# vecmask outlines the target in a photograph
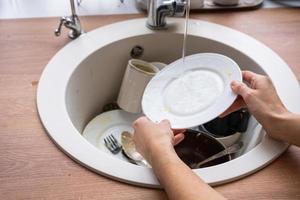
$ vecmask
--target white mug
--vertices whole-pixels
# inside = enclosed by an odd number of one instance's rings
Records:
[[[159,70],[156,66],[150,63],[141,60],[135,59],[131,59],[128,63],[122,82],[120,90],[117,101],[119,107],[128,112],[135,113],[142,113],[141,102],[144,90],[148,83],[151,79]]]

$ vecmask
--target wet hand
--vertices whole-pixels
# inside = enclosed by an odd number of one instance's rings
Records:
[[[145,117],[138,118],[133,124],[134,132],[134,139],[138,152],[142,154],[145,159],[151,164],[153,155],[159,153],[157,154],[162,154],[165,152],[174,151],[173,146],[177,144],[184,139],[184,133],[183,135],[184,130],[172,130],[170,124],[168,120],[164,120],[159,123],[154,123]]]
[[[277,94],[276,90],[271,81],[268,77],[261,75],[248,71],[243,71],[242,73],[245,83],[241,83],[234,81],[231,83],[231,87],[234,92],[239,95],[235,102],[219,117],[225,116],[243,107],[248,107],[250,112],[264,127],[268,129],[272,120],[272,118],[283,113],[287,112],[287,110],[281,101]]]

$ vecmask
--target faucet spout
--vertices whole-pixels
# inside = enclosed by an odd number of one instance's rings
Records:
[[[180,16],[184,16],[184,15],[186,8],[186,0],[148,0],[148,13],[147,26],[151,29],[162,29],[166,28],[166,17]]]

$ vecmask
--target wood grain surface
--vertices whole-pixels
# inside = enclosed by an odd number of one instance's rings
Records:
[[[69,41],[65,30],[60,38],[55,37],[53,31],[58,22],[58,18],[44,18],[42,19],[5,20],[0,21],[0,132],[0,199],[118,199],[167,199],[164,191],[137,187],[111,180],[88,170],[72,160],[59,150],[47,135],[39,119],[36,107],[36,91],[39,78],[44,68],[53,55]],[[246,33],[269,46],[287,62],[300,80],[300,9],[261,9],[256,11],[209,13],[192,13],[192,17],[228,26]],[[300,149],[292,145],[280,158],[264,169],[243,179],[215,188],[229,199],[286,199],[293,200],[300,199]],[[82,17],[83,28],[87,31],[108,24],[119,21],[144,16],[142,15],[120,15],[116,16],[104,16]]]

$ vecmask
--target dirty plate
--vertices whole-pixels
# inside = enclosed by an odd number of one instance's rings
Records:
[[[105,147],[104,142],[104,138],[112,134],[117,139],[120,144],[121,142],[121,133],[125,131],[133,132],[132,124],[137,118],[141,116],[141,114],[134,114],[121,110],[112,110],[114,111],[105,112],[97,116],[88,123],[83,132],[83,137],[90,143],[97,148],[111,155],[111,152]],[[123,160],[128,160],[120,153],[115,156]]]
[[[177,154],[183,162],[191,168],[194,169],[197,164],[202,161],[203,161],[211,156],[224,150],[225,146],[220,142],[208,134],[201,132],[195,130],[187,129],[185,133],[185,137],[184,140],[174,147]],[[201,168],[206,167],[217,165],[228,161],[232,159],[230,155],[225,155],[217,159],[211,161],[201,166]]]
[[[223,55],[212,53],[202,53],[189,56],[184,59],[180,59],[167,66],[162,70],[150,81],[145,90],[142,101],[142,107],[144,114],[154,122],[158,122],[164,119],[169,119],[173,128],[190,128],[209,121],[220,115],[223,112],[233,103],[237,96],[232,91],[230,87],[230,82],[234,80],[242,82],[242,75],[239,66],[231,59]]]

